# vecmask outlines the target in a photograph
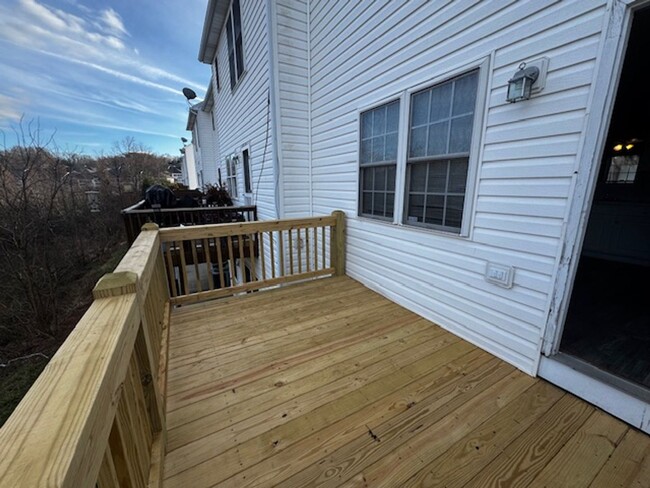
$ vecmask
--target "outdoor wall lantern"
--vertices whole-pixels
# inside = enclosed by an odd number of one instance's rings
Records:
[[[530,99],[532,87],[535,82],[539,77],[540,71],[538,67],[534,66],[527,67],[526,63],[523,62],[519,65],[518,70],[508,82],[507,101],[513,103],[524,100]]]

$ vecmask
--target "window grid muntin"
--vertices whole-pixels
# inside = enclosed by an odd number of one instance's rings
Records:
[[[395,184],[397,169],[397,159],[399,135],[400,100],[394,100],[360,113],[359,125],[360,129],[359,146],[359,215],[372,218],[392,221],[395,213]],[[382,139],[383,146],[381,159],[374,159],[374,143],[375,139]],[[381,168],[385,168],[383,190],[375,177]],[[372,173],[372,182],[369,189],[365,188],[365,179],[368,172]],[[376,117],[380,112],[383,119],[378,121],[382,125],[381,130],[377,130]],[[394,144],[389,153],[387,141],[389,136],[394,138]],[[369,151],[364,151],[364,143],[371,142]],[[369,195],[370,201],[370,207],[366,207],[366,199]],[[379,207],[379,200],[383,200],[383,206]]]

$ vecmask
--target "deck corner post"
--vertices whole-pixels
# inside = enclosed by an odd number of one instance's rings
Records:
[[[158,224],[151,222],[147,222],[149,223],[145,223],[141,228],[141,231],[157,231],[160,229],[159,228]]]
[[[137,274],[129,271],[123,271],[125,272],[108,273],[102,276],[98,281],[93,290],[93,295],[94,299],[115,297],[137,292]]]
[[[331,255],[332,267],[335,267],[335,276],[344,276],[346,273],[345,250],[345,212],[337,210],[331,213],[334,218],[335,216],[336,222],[334,228],[335,232],[331,240]]]

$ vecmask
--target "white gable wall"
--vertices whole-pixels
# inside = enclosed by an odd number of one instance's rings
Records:
[[[605,1],[525,1],[497,0],[486,2],[337,2],[314,0],[310,1],[311,49],[311,79],[311,145],[313,214],[326,214],[340,208],[348,215],[347,273],[370,287],[530,373],[536,373],[553,282],[580,147],[605,15]],[[476,61],[487,59],[490,63],[483,128],[480,143],[475,199],[471,213],[472,225],[467,238],[357,217],[358,177],[358,111]],[[512,105],[505,102],[506,84],[521,61],[543,57],[551,59],[545,91],[528,101]],[[299,66],[284,74],[286,86],[295,85],[295,95],[287,92],[282,134],[296,134],[296,149],[283,146],[298,162],[305,135],[288,124],[294,114],[297,126],[303,121],[304,93]],[[485,266],[489,261],[516,267],[513,289],[504,289],[484,281]],[[296,201],[295,213],[310,211],[304,193],[291,189],[292,178],[304,182],[305,170],[301,167],[284,174],[289,189],[284,198]],[[288,35],[282,39],[290,58],[278,55],[288,63],[301,55]],[[278,16],[278,25],[301,9],[302,2],[290,2],[297,7]],[[300,49],[304,44],[297,24],[295,38]]]

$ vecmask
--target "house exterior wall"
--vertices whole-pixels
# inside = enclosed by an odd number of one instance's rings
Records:
[[[212,112],[206,112],[200,109],[197,112],[193,130],[193,139],[196,150],[196,159],[197,171],[201,171],[202,179],[199,185],[213,184],[217,184],[217,169],[218,165],[217,154],[218,147],[216,130],[213,130],[212,117]]]
[[[286,192],[285,198],[295,194],[296,212],[328,213],[342,208],[348,216],[347,269],[350,275],[388,297],[530,373],[536,373],[564,231],[588,111],[606,13],[606,1],[563,1],[348,2],[310,1],[309,62],[301,68],[310,72],[310,103],[312,205],[304,204],[304,194]],[[385,100],[402,97],[402,105],[410,100],[405,91],[437,81],[471,63],[486,63],[485,104],[477,138],[473,203],[464,218],[471,219],[467,237],[357,217],[358,193],[359,111]],[[545,89],[528,101],[512,105],[505,102],[507,81],[521,63],[542,57],[550,58]],[[301,22],[296,23],[293,36],[278,36],[278,61],[288,65],[302,56]],[[484,277],[488,261],[515,267],[514,284],[509,290],[487,282]],[[287,91],[286,100],[304,100],[299,65],[285,71],[285,86],[295,86],[295,97]],[[283,8],[278,1],[278,27],[299,14],[303,3],[291,2],[293,8]],[[301,120],[303,103],[295,115],[286,107],[282,121]],[[296,174],[304,182],[304,172],[284,173],[285,187]],[[288,123],[281,136],[294,132]],[[404,186],[404,178],[398,175],[397,186]]]
[[[283,216],[287,218],[306,216],[311,215],[310,196],[311,183],[309,167],[310,163],[309,116],[309,86],[310,78],[308,58],[309,54],[308,31],[308,2],[304,0],[277,0],[275,7],[275,20],[277,35],[277,59],[280,123],[278,132],[280,141],[282,165],[283,201]]]
[[[212,64],[212,75],[215,121],[218,138],[217,159],[221,169],[223,179],[226,175],[225,159],[234,153],[240,157],[237,166],[237,181],[239,198],[235,201],[235,205],[257,204],[259,219],[276,219],[275,187],[270,103],[268,34],[266,2],[257,0],[240,0],[242,27],[244,62],[244,73],[235,87],[231,90],[230,81],[226,30],[222,29],[219,39],[216,56],[221,87],[217,87],[214,60]],[[242,159],[242,151],[245,147],[249,149],[252,177],[253,194],[247,199],[244,194],[244,179]]]

